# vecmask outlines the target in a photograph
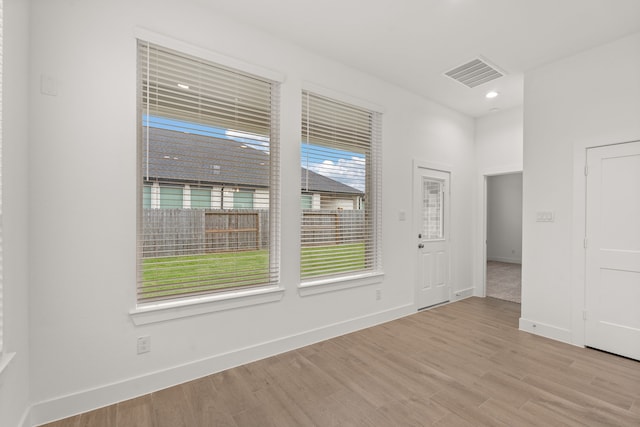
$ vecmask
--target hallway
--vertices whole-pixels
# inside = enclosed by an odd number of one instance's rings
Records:
[[[494,261],[487,261],[486,278],[486,296],[513,302],[521,303],[521,264],[509,263]]]

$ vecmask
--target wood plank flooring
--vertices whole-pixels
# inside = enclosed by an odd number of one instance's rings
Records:
[[[539,337],[517,330],[520,308],[518,304],[491,298],[470,298],[223,372],[135,399],[53,423],[48,427],[108,427],[279,426],[633,426],[640,426],[640,362],[589,349],[583,349]]]

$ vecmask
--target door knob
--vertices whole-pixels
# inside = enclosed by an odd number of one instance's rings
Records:
[[[418,246],[419,250],[420,249],[424,248],[424,244],[420,243]]]

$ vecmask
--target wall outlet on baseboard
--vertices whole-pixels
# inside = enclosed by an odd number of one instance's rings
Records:
[[[470,297],[473,293],[473,289],[467,289],[463,290],[455,291],[454,296],[455,294],[455,299],[460,299]]]

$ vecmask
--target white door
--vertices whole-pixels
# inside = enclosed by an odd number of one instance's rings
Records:
[[[417,227],[416,234],[418,238],[418,267],[417,300],[419,309],[450,301],[449,266],[449,173],[425,168],[417,167],[415,173],[414,185],[415,196],[414,194]]]
[[[586,252],[585,345],[635,359],[640,360],[640,142],[630,143],[587,149],[587,205]]]

